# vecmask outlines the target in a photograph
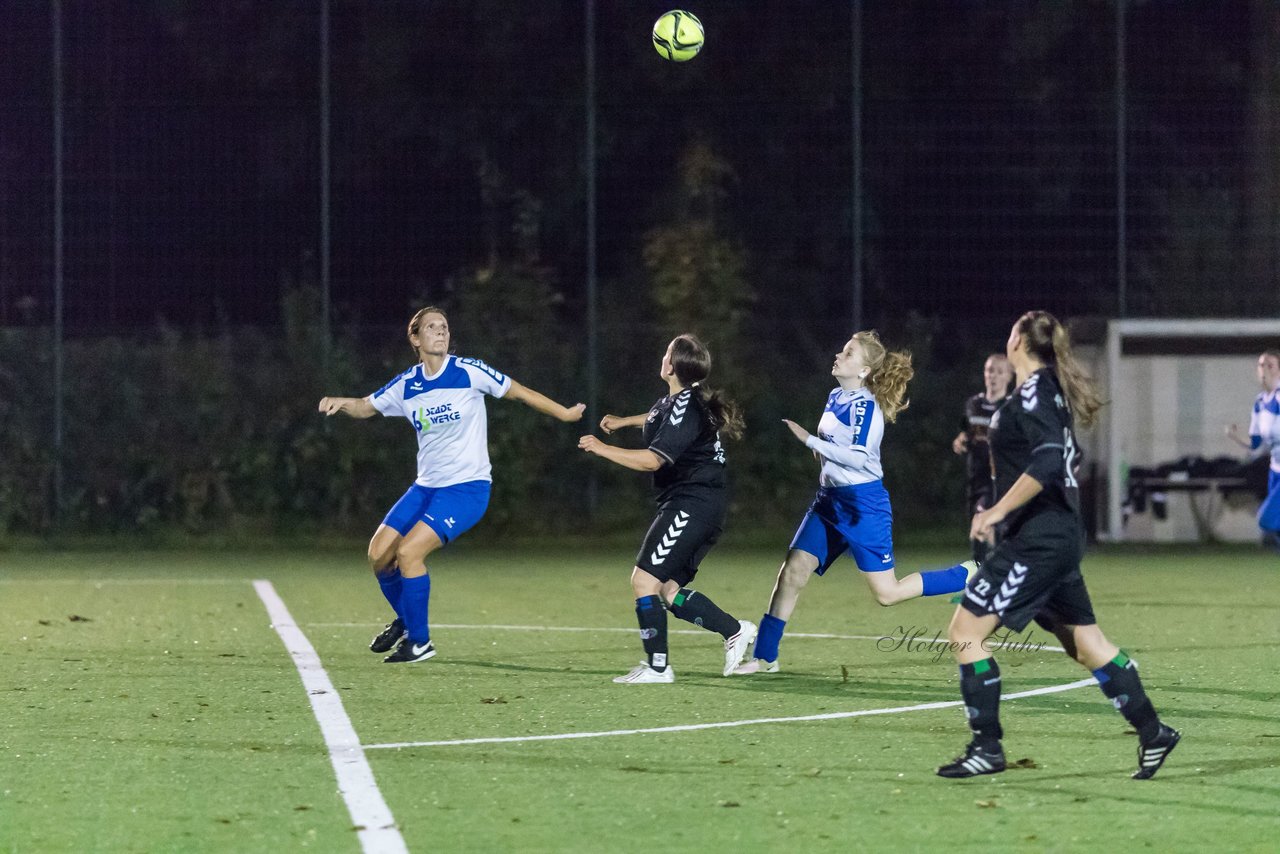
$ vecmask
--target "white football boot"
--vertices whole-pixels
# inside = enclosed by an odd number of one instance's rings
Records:
[[[757,626],[749,621],[739,620],[739,631],[724,642],[724,659],[723,676],[730,676],[741,663],[745,654],[757,635]]]
[[[672,683],[676,680],[673,668],[669,665],[662,671],[655,670],[646,662],[641,662],[638,666],[632,669],[628,674],[614,678],[612,682],[622,684],[653,684]]]
[[[760,673],[776,673],[781,669],[778,661],[772,661],[772,662],[757,658],[752,658],[737,667],[732,671],[732,675],[750,675]]]

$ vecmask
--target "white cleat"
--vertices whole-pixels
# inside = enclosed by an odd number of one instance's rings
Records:
[[[628,674],[614,678],[612,682],[622,684],[651,684],[672,683],[676,680],[673,668],[669,665],[662,671],[655,670],[646,662],[641,662],[641,664],[631,670]]]
[[[731,675],[750,675],[760,673],[776,673],[781,669],[778,661],[772,661],[772,662],[757,658],[752,658],[734,669]]]
[[[730,676],[742,661],[745,654],[757,635],[757,626],[749,621],[739,620],[739,631],[724,642],[725,653],[723,675]]]

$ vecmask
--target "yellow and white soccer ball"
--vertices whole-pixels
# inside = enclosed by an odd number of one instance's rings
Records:
[[[655,49],[667,60],[679,62],[687,61],[696,56],[704,44],[705,34],[702,24],[696,16],[684,10],[672,10],[662,15],[654,24],[652,36]]]

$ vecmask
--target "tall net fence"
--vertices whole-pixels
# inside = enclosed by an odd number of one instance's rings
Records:
[[[1062,316],[1258,316],[1279,314],[1276,165],[1274,8],[1262,2],[1127,5],[1119,40],[1114,3],[994,4],[708,0],[697,10],[709,30],[704,53],[686,65],[659,60],[646,34],[662,3],[595,4],[595,81],[587,81],[586,3],[550,1],[524,11],[499,2],[330,2],[326,55],[320,3],[301,0],[139,4],[109,12],[80,2],[15,4],[0,35],[0,324],[5,336],[4,406],[27,400],[30,439],[9,427],[6,452],[28,440],[34,482],[47,485],[54,297],[54,210],[62,206],[64,330],[74,365],[110,345],[180,360],[168,337],[235,341],[200,353],[292,376],[299,406],[322,391],[369,392],[404,364],[403,321],[428,300],[456,312],[460,349],[504,363],[557,397],[577,396],[585,381],[589,247],[596,246],[602,406],[644,407],[662,391],[653,362],[672,333],[693,327],[721,354],[716,378],[743,397],[759,425],[817,410],[831,355],[851,332],[855,241],[863,255],[864,322],[915,353],[919,372],[894,461],[907,516],[960,505],[961,468],[945,451],[963,397],[976,389],[981,360],[1022,310],[1042,306]],[[780,519],[813,481],[766,426],[740,453],[749,484],[766,483]],[[84,506],[96,500],[85,435],[70,431],[63,453]],[[62,195],[54,194],[54,80],[61,68]],[[855,181],[853,55],[861,49],[861,180]],[[549,471],[580,494],[578,468],[529,464],[528,491]],[[268,518],[295,499],[278,495],[240,504]],[[257,388],[229,364],[220,394]],[[38,529],[54,514],[22,511],[8,525]],[[62,392],[77,419],[84,392],[71,374]],[[587,171],[596,175],[595,232],[588,227]],[[210,494],[238,489],[225,461]],[[54,59],[53,9],[61,8],[62,52]],[[333,484],[300,503],[332,506]],[[596,121],[595,161],[587,160],[588,117]],[[154,372],[145,361],[119,364],[120,371]],[[271,429],[305,431],[300,415]],[[147,404],[161,421],[169,415],[154,394]]]

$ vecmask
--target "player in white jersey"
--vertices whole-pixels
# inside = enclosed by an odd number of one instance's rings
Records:
[[[1262,388],[1253,405],[1247,442],[1241,435],[1237,424],[1228,425],[1226,433],[1233,441],[1255,454],[1270,453],[1270,463],[1267,496],[1260,507],[1257,518],[1264,542],[1274,548],[1280,548],[1280,350],[1270,349],[1259,355],[1257,363],[1257,377]]]
[[[564,422],[580,421],[586,405],[564,407],[476,359],[460,358],[449,353],[450,333],[446,314],[435,306],[420,309],[409,322],[408,339],[420,361],[366,398],[324,397],[318,407],[326,416],[341,412],[360,419],[379,414],[409,419],[418,437],[417,479],[386,516],[369,543],[368,562],[396,616],[369,646],[375,654],[397,649],[383,660],[389,663],[423,661],[435,655],[428,622],[430,579],[424,559],[479,522],[488,505],[491,480],[484,395],[515,400]]]
[[[886,606],[923,595],[957,594],[977,567],[972,561],[942,570],[912,573],[901,579],[896,578],[892,536],[892,513],[888,494],[883,484],[880,449],[886,419],[892,422],[906,405],[906,387],[914,372],[909,352],[888,352],[874,330],[856,333],[836,356],[831,374],[839,384],[829,395],[815,436],[788,419],[783,422],[821,461],[820,489],[791,544],[776,581],[770,604],[760,623],[751,658],[733,672],[738,675],[777,671],[779,642],[800,593],[812,574],[822,575],[844,551],[849,551],[878,602]]]

